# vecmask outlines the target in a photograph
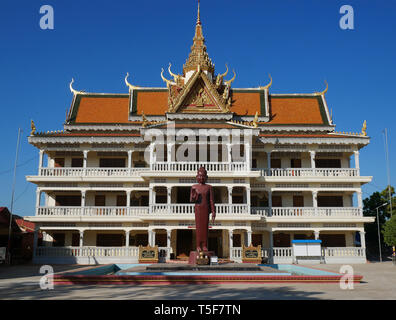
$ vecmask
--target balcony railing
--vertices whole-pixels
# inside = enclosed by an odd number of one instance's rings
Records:
[[[87,216],[94,217],[99,216],[104,217],[127,216],[134,216],[147,215],[149,212],[149,207],[37,207],[37,215],[40,216]]]
[[[151,206],[151,213],[156,214],[194,214],[194,204],[155,204]],[[233,215],[244,214],[249,214],[249,208],[247,204],[215,204],[216,215],[225,215],[229,214]]]
[[[224,172],[243,171],[247,171],[247,167],[248,167],[246,162],[230,162],[232,163],[224,162],[158,162],[151,164],[151,170],[156,171],[188,172],[193,171],[191,172],[196,172],[200,167],[204,167],[208,172]]]
[[[40,176],[49,177],[120,177],[139,176],[140,172],[150,170],[150,168],[95,168],[91,167],[83,168],[67,168],[64,167],[60,168],[42,168],[38,171]]]
[[[299,217],[308,218],[312,217],[329,218],[343,218],[358,217],[362,217],[362,212],[361,208],[351,207],[316,207],[318,208],[310,207],[275,207],[271,208],[265,207],[253,207],[251,210],[252,214],[258,215],[266,217]]]
[[[147,216],[149,213],[159,215],[174,215],[178,214],[185,215],[194,215],[194,204],[154,204],[154,205],[143,207],[37,207],[37,216],[74,216],[105,217],[139,216]],[[216,215],[224,215],[231,214],[229,215],[249,214],[249,209],[247,204],[215,204]]]
[[[358,169],[350,168],[272,168],[270,169],[256,169],[260,171],[262,176],[267,177],[357,177],[360,175]]]

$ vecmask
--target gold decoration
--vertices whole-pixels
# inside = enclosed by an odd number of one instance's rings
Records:
[[[253,126],[256,128],[258,127],[258,119],[259,115],[258,117],[258,111],[257,111],[254,118],[253,122]]]
[[[169,63],[168,71],[170,75],[174,78],[174,83],[175,81],[176,85],[180,87],[183,86],[183,85],[185,81],[185,77],[181,76],[182,75],[175,74],[171,72],[171,63]]]
[[[33,120],[31,120],[31,135],[35,135],[36,129],[35,125]]]
[[[362,134],[363,136],[367,136],[367,123],[365,119],[362,127]]]
[[[267,89],[268,90],[272,85],[272,78],[270,74],[269,75],[270,81],[266,86],[261,87],[259,88],[264,90]]]
[[[325,95],[325,94],[328,90],[328,84],[326,80],[325,81],[326,87],[324,91],[320,92],[315,92],[315,94],[316,96]]]
[[[236,76],[235,70],[233,70],[234,75],[233,78],[228,81],[225,82],[226,87],[227,86],[231,86],[232,82],[235,80]]]
[[[128,87],[129,87],[129,91],[136,89],[139,89],[140,87],[132,85],[128,82],[129,73],[127,72],[125,79],[125,82]]]
[[[167,84],[167,88],[170,89],[172,85],[176,85],[176,83],[171,81],[167,79],[163,76],[164,70],[162,67],[161,76],[162,80]]]

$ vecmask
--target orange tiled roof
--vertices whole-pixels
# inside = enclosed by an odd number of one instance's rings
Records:
[[[284,124],[328,124],[328,122],[322,100],[321,96],[292,96],[290,95],[274,96],[269,95],[269,99],[270,121],[261,123],[261,125]],[[77,95],[71,117],[71,122],[78,123],[130,123],[129,119],[129,105],[130,103],[129,94],[123,95]],[[151,90],[134,90],[132,101],[132,114],[139,115],[143,113],[146,115],[163,115],[167,112],[168,106],[168,94],[167,90],[161,89],[153,89]],[[232,94],[232,102],[231,111],[238,115],[242,116],[246,115],[253,116],[258,112],[261,116],[265,107],[263,93],[258,90],[235,90]]]
[[[327,120],[324,113],[324,107],[321,105],[320,96],[303,97],[299,96],[290,96],[286,97],[282,96],[270,96],[269,99],[271,119],[267,124],[327,124]]]
[[[87,95],[78,95],[76,98],[76,106],[77,108],[74,123],[128,123],[129,107],[129,95],[121,96],[111,95],[107,96],[105,95],[101,96],[97,95],[93,96]]]

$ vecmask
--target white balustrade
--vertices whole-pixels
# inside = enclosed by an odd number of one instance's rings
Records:
[[[328,257],[365,257],[365,248],[357,247],[325,247],[327,248],[322,248],[322,253],[325,258]]]
[[[69,247],[37,247],[36,252],[36,257],[138,257],[139,253],[139,247],[73,247]]]
[[[149,207],[37,207],[37,215],[40,216],[105,216],[134,216],[145,215],[149,213]]]
[[[194,214],[195,212],[194,210],[195,204],[155,204],[150,206],[152,214],[171,214],[169,215],[178,214]],[[248,204],[215,204],[216,215],[224,215],[233,214],[237,215],[244,214],[249,214]]]
[[[191,171],[196,172],[200,167],[204,167],[208,172],[224,172],[243,171],[247,171],[247,166],[246,162],[230,162],[232,163],[224,162],[156,162],[151,165],[151,170],[156,171],[170,171],[187,172]]]
[[[306,217],[339,218],[362,217],[362,211],[360,208],[352,207],[316,207],[318,208],[310,207],[275,207],[271,208],[261,207],[254,207],[250,210],[252,214],[258,215],[266,217]]]
[[[61,168],[40,168],[40,176],[49,177],[83,177],[81,176],[90,177],[122,177],[137,176],[143,171],[147,171],[151,169],[149,168],[104,168],[95,167],[81,168],[63,167]]]
[[[352,168],[272,168],[270,169],[259,169],[262,176],[281,177],[312,177],[310,176],[319,177],[359,177],[359,170]]]

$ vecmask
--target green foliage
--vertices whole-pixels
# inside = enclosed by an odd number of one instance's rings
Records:
[[[366,216],[377,217],[377,208],[378,206],[378,216],[379,220],[380,230],[383,230],[386,222],[391,217],[390,212],[389,197],[388,188],[386,188],[380,192],[374,192],[370,197],[363,200],[363,215]],[[378,233],[377,218],[374,223],[369,223],[365,225],[366,238],[367,256],[375,256],[379,254],[378,245]],[[387,244],[384,240],[384,234],[382,232],[380,235],[383,253],[390,249],[385,245]],[[392,197],[392,207],[393,215],[391,216],[396,216],[396,197]],[[391,192],[393,196],[394,193],[394,189],[395,188],[391,187]],[[385,203],[388,203],[388,205],[381,207],[379,207]]]
[[[392,246],[396,246],[396,215],[393,215],[392,218],[385,223],[385,226],[383,230],[384,241],[387,245]]]

